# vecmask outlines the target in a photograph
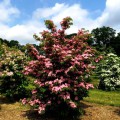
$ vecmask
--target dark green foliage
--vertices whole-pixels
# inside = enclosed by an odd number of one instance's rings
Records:
[[[7,97],[7,98],[12,99],[19,100],[21,98],[27,97],[27,92],[25,86],[29,85],[28,84],[28,81],[26,79],[23,75],[24,74],[17,73],[13,75],[15,76],[11,78],[7,76],[1,78],[0,81],[0,93],[1,93]]]
[[[112,40],[110,44],[111,44],[112,48],[115,50],[116,54],[120,56],[120,33],[118,33],[114,40]]]
[[[28,89],[26,89],[26,86],[28,86],[29,82],[23,73],[23,70],[25,65],[27,61],[27,59],[25,55],[20,51],[14,48],[15,49],[11,48],[10,48],[5,45],[1,45],[1,47],[3,51],[2,56],[1,54],[0,61],[1,61],[0,64],[0,93],[11,99],[17,99],[17,100],[24,97],[27,97],[29,93],[27,93],[28,91]]]
[[[91,33],[92,33],[94,37],[95,43],[96,48],[101,51],[102,48],[104,50],[102,51],[107,50],[105,49],[111,46],[111,41],[114,41],[115,37],[115,33],[116,33],[114,29],[113,28],[102,26],[104,27],[93,29]]]
[[[50,106],[47,106],[45,116],[50,117],[56,118],[54,119],[57,120],[79,120],[80,115],[83,115],[84,114],[84,110],[82,108],[81,109],[79,105],[79,107],[74,109],[68,106],[69,105],[64,102],[60,103],[62,104],[58,104],[56,107],[54,104]]]

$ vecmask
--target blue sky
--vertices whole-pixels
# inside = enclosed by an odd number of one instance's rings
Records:
[[[59,23],[64,17],[69,16],[73,18],[73,21],[74,25],[68,30],[67,31],[68,35],[70,33],[77,32],[79,29],[84,28],[88,30],[91,30],[97,27],[106,26],[112,27],[113,28],[119,32],[120,30],[120,17],[119,13],[120,9],[119,4],[120,6],[120,0],[0,0],[0,37],[4,39],[11,40],[18,40],[21,44],[32,43],[36,43],[36,42],[33,38],[33,34],[35,33],[39,34],[38,33],[45,29],[44,21],[45,19],[49,19],[54,20],[55,24],[59,26]]]

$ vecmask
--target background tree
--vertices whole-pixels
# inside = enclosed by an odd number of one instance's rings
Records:
[[[9,43],[9,47],[14,47],[19,48],[20,45],[18,41],[16,40],[11,40]]]
[[[110,44],[111,44],[111,45],[115,51],[116,54],[120,56],[120,33],[118,33],[114,40],[112,40]]]
[[[0,39],[0,44],[4,43],[3,42],[3,39],[1,37]]]
[[[95,45],[98,50],[101,50],[102,47],[102,50],[106,50],[107,47],[108,49],[111,45],[111,41],[114,41],[116,32],[115,31],[113,28],[102,26],[104,27],[93,29],[91,33],[94,35]]]

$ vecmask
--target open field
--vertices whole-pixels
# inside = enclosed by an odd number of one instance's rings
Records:
[[[81,107],[84,109],[85,113],[83,116],[81,116],[80,120],[120,120],[120,108],[119,104],[120,101],[116,102],[116,101],[120,99],[120,96],[117,100],[113,99],[112,100],[113,101],[112,104],[110,103],[112,106],[109,105],[109,101],[111,101],[111,99],[109,99],[110,95],[107,93],[99,91],[95,90],[96,91],[92,90],[90,93],[90,98],[87,98],[83,101],[81,101]],[[38,115],[37,114],[30,111],[28,105],[27,107],[22,105],[20,102],[11,103],[4,98],[1,97],[0,100],[0,107],[1,105],[0,112],[0,120],[53,120],[55,119],[45,118],[44,118]],[[96,97],[99,99],[95,99],[93,94],[96,94]],[[106,94],[108,94],[109,97],[108,97],[104,97],[107,95]],[[99,96],[102,96],[100,100]],[[118,97],[116,92],[115,96],[117,96]],[[104,99],[103,101],[101,100],[102,99]],[[97,94],[101,94],[99,95],[97,95]],[[102,95],[105,94],[105,96]],[[107,98],[108,98],[108,100],[106,100]],[[85,102],[88,101],[90,102]],[[113,97],[114,99],[114,96]],[[98,102],[99,101],[101,102]],[[93,102],[95,103],[92,103]],[[98,104],[99,103],[101,104]]]

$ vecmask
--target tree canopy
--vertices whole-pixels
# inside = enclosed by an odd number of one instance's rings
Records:
[[[114,29],[109,27],[104,26],[100,28],[93,29],[91,33],[92,33],[94,37],[95,43],[98,47],[104,47],[106,49],[108,47],[110,47],[111,41],[114,41],[116,32]]]

